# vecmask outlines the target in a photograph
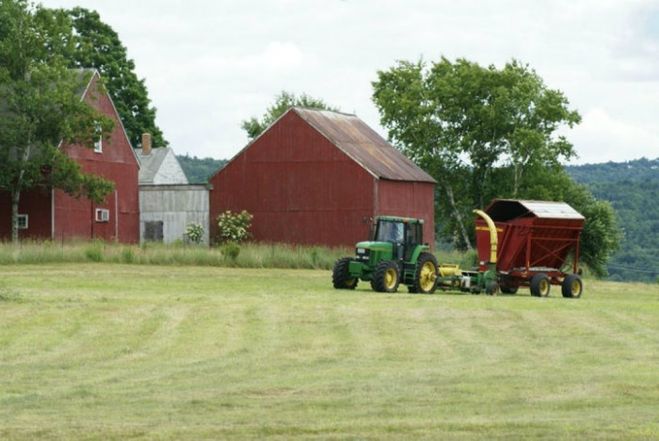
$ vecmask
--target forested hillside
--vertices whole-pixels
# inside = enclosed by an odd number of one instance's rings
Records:
[[[610,201],[617,212],[624,235],[620,249],[611,260],[608,267],[612,280],[634,280],[657,281],[659,277],[659,159],[643,159],[619,163],[610,162],[606,163],[567,167],[567,171],[575,180],[588,186],[596,197]]]
[[[196,184],[208,182],[208,178],[227,163],[227,160],[209,158],[211,157],[203,158],[199,158],[196,156],[191,157],[187,154],[182,156],[177,156],[178,159],[190,183]]]

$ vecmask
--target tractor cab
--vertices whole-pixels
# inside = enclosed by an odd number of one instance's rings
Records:
[[[388,216],[380,216],[375,219],[372,232],[371,240],[356,243],[356,256],[339,259],[335,265],[333,275],[334,287],[338,289],[355,289],[359,279],[370,282],[374,290],[384,292],[395,292],[400,283],[407,285],[410,292],[433,292],[436,286],[437,264],[435,257],[429,251],[429,246],[423,243],[423,220],[419,219]]]
[[[376,218],[373,233],[373,243],[382,243],[391,244],[392,248],[392,258],[400,260],[410,260],[415,247],[423,243],[423,220],[404,218],[383,216]]]

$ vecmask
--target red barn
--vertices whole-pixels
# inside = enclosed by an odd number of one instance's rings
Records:
[[[109,137],[99,140],[93,149],[78,145],[64,145],[60,147],[72,158],[78,162],[84,172],[96,174],[114,182],[116,190],[107,197],[103,204],[98,205],[85,198],[76,199],[59,190],[33,190],[22,193],[19,206],[19,234],[21,238],[64,240],[77,238],[92,239],[115,240],[126,243],[135,243],[139,241],[139,229],[138,162],[119,116],[110,96],[99,84],[100,77],[97,71],[89,71],[84,74],[86,84],[80,98],[114,121],[114,127]],[[9,194],[0,192],[0,238],[8,238],[11,234],[11,206]]]
[[[434,244],[434,193],[435,181],[356,116],[335,112],[292,108],[249,144],[209,180],[212,185],[210,196],[211,235],[217,233],[216,218],[221,212],[246,210],[254,215],[252,227],[253,238],[258,241],[300,244],[319,244],[331,246],[352,246],[355,242],[368,238],[372,217],[379,215],[392,215],[421,218],[425,220],[424,241]]]

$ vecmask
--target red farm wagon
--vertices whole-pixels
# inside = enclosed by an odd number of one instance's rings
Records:
[[[487,216],[480,216],[476,221],[476,239],[481,272],[495,270],[498,286],[503,293],[514,294],[520,286],[529,286],[532,296],[548,296],[552,285],[560,285],[563,297],[580,297],[583,287],[578,268],[580,236],[585,220],[583,216],[566,203],[557,202],[496,199],[483,211]]]

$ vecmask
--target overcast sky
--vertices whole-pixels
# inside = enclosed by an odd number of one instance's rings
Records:
[[[346,111],[356,114],[386,137],[371,99],[371,84],[378,70],[392,66],[396,60],[437,60],[442,54],[450,58],[463,57],[482,63],[500,66],[513,57],[528,63],[542,76],[550,87],[563,90],[584,119],[580,126],[566,133],[580,156],[576,163],[630,160],[641,157],[659,157],[659,1],[637,0],[496,1],[278,0],[253,1],[169,0],[42,0],[45,7],[82,7],[98,10],[102,19],[116,30],[134,62],[139,76],[145,78],[152,103],[158,108],[157,122],[177,153],[229,159],[248,142],[240,126],[242,120],[262,114],[279,91],[306,92]]]

